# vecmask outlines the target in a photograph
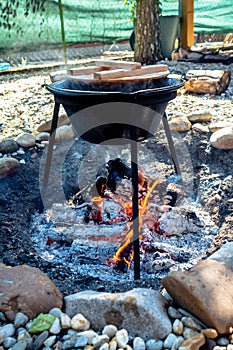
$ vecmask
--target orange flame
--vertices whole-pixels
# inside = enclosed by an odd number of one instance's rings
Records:
[[[117,252],[113,255],[113,259],[112,257],[113,262],[117,263],[123,260],[129,268],[130,267],[130,263],[133,258],[133,253],[134,255],[132,248],[134,247],[132,246],[133,240],[133,229],[131,228],[129,232],[127,234],[122,245],[118,248]],[[160,181],[160,180],[156,179],[151,187],[147,193],[139,209],[139,229],[141,229],[142,223],[143,214],[146,212],[147,208],[148,201],[151,194]],[[123,255],[128,255],[129,257],[128,259]],[[141,239],[141,236],[138,238]],[[129,250],[131,250],[130,254]]]

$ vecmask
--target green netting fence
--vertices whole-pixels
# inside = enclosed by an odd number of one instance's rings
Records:
[[[129,8],[123,5],[123,0],[62,0],[66,43],[69,45],[100,42],[109,44],[118,42],[129,39],[133,26],[133,21],[129,19],[130,15]],[[59,15],[58,0],[45,0],[43,11],[38,11],[32,6],[26,11],[26,5],[30,0],[1,0],[0,5],[1,16],[0,19],[0,52],[9,50],[14,51],[42,49],[44,47],[57,47],[61,45],[61,24]],[[233,11],[232,0],[194,0],[194,7],[195,11],[194,18],[195,33],[227,33],[233,31]],[[162,16],[178,15],[179,11],[179,0],[162,0]],[[8,5],[13,2],[12,6]]]

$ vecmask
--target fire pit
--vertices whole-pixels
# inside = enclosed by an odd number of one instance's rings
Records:
[[[124,142],[131,143],[131,158],[132,180],[133,193],[132,198],[132,222],[134,249],[134,270],[135,280],[140,278],[139,228],[138,207],[138,176],[137,143],[151,137],[158,127],[162,119],[168,141],[170,151],[175,167],[176,172],[180,174],[179,166],[165,111],[168,102],[176,97],[177,91],[184,83],[182,79],[165,77],[170,73],[160,67],[161,73],[151,73],[151,70],[159,68],[154,66],[149,68],[145,66],[145,71],[142,75],[143,68],[138,68],[133,71],[136,76],[136,80],[132,78],[132,71],[128,71],[119,72],[119,70],[112,71],[109,69],[102,74],[100,79],[80,78],[78,79],[71,76],[64,80],[55,82],[45,87],[54,95],[55,102],[48,153],[47,157],[42,191],[46,193],[46,187],[48,182],[60,104],[63,106],[78,136],[89,142],[96,144],[103,143],[110,143],[116,144]],[[100,73],[104,70],[101,65]],[[128,66],[131,63],[122,63]],[[118,76],[123,73],[123,78]],[[106,75],[111,77],[106,80]],[[158,76],[164,78],[158,80]]]

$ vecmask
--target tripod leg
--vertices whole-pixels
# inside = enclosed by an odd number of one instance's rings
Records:
[[[133,236],[134,258],[134,279],[139,281],[140,277],[140,263],[139,230],[139,218],[138,197],[138,170],[137,149],[137,142],[132,140],[131,145],[131,159],[132,179],[132,183],[133,195],[132,199],[133,211],[132,220]]]
[[[48,150],[45,167],[44,178],[43,177],[42,191],[44,191],[45,190],[48,184],[50,171],[51,165],[52,160],[53,148],[55,141],[56,132],[58,120],[58,117],[60,105],[59,103],[55,102],[55,106],[54,107],[52,123],[50,133],[50,137],[49,141]]]
[[[165,132],[168,142],[170,154],[171,154],[175,169],[176,174],[181,176],[181,172],[177,157],[175,148],[171,133],[167,118],[166,112],[164,112],[162,120],[163,121],[163,125],[165,130]]]

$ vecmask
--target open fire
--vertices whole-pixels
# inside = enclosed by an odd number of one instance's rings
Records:
[[[124,196],[123,193],[117,194],[117,188],[123,179],[130,180],[132,176],[131,169],[121,161],[122,160],[118,158],[108,162],[106,167],[99,170],[96,178],[96,182],[89,187],[91,188],[86,187],[77,193],[72,199],[68,201],[69,205],[81,205],[84,201],[82,195],[85,191],[90,190],[91,192],[96,191],[100,195],[92,197],[93,208],[89,208],[84,215],[84,222],[87,223],[92,219],[97,225],[106,224],[111,225],[123,221],[127,222],[126,228],[123,231],[123,239],[120,246],[115,254],[108,259],[108,264],[118,270],[126,272],[129,267],[134,256],[133,242],[134,238],[133,231],[132,214],[132,200]],[[161,181],[160,179],[157,179],[151,184],[147,178],[144,169],[140,168],[138,172],[138,183],[139,231],[141,234],[142,226],[145,225],[155,234],[166,234],[160,227],[158,213],[153,212],[153,216],[148,209],[148,202],[153,192]],[[165,217],[168,211],[175,205],[178,195],[178,185],[175,183],[169,183],[166,189],[163,204],[163,212],[161,218]],[[104,219],[103,213],[104,201],[109,198],[121,208],[120,215],[112,219],[109,211],[107,214],[107,219]],[[91,239],[100,239],[98,237]],[[140,240],[142,238],[140,233]]]

